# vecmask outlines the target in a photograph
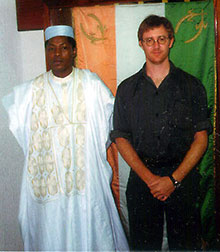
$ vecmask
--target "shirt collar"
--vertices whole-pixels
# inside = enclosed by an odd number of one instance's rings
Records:
[[[177,68],[172,62],[173,61],[169,61],[170,63],[170,70],[168,74],[168,75],[171,74],[175,73],[175,72]],[[145,77],[145,78],[149,78],[146,73],[146,62],[145,62],[141,70],[141,75]]]
[[[73,73],[74,69],[74,68],[73,66],[72,72],[67,76],[63,78],[58,77],[53,74],[52,70],[49,71],[49,76],[51,80],[55,82],[60,84],[67,83],[69,82]]]

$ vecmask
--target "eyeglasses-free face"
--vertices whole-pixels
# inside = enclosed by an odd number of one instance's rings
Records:
[[[73,48],[71,44],[66,36],[58,36],[50,39],[47,44],[46,49],[46,53],[47,61],[52,71],[55,76],[63,78],[65,77],[72,72],[72,66],[73,60],[76,54],[76,48]]]
[[[160,44],[161,45],[167,44],[166,43],[169,38],[170,37],[164,36],[159,36],[156,40],[151,37],[144,39],[142,39],[142,42],[146,43],[147,46],[153,46],[156,42]]]

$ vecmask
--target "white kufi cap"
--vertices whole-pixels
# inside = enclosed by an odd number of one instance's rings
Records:
[[[65,36],[69,37],[74,38],[73,28],[71,26],[63,25],[54,25],[56,26],[51,26],[47,28],[46,27],[45,34],[45,39],[46,41],[54,37],[59,36]]]

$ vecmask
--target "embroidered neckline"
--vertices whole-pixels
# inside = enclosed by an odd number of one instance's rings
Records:
[[[49,75],[53,80],[54,81],[62,85],[63,83],[68,82],[75,73],[75,69],[73,66],[72,71],[70,74],[63,78],[55,76],[52,71],[53,70],[50,70]]]
[[[76,84],[76,76],[74,67],[72,73],[65,77],[66,78],[61,78],[57,77],[52,74],[52,70],[50,73],[51,73],[51,77],[56,81],[60,83],[61,85],[66,82],[69,81],[70,78],[72,78],[71,82],[73,83],[74,79]],[[58,105],[60,108],[64,116],[69,123],[70,124],[74,124],[73,122],[65,112],[63,107],[60,102],[51,84],[49,79],[50,75],[48,75],[48,84],[52,92],[53,93]]]

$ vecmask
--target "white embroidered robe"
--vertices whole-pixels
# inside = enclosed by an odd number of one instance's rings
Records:
[[[25,157],[25,161],[22,184],[19,214],[19,218],[25,250],[102,251],[122,251],[129,250],[125,236],[113,198],[110,185],[112,176],[112,170],[106,159],[106,149],[108,145],[114,98],[108,89],[95,74],[87,70],[80,70],[73,67],[73,72],[64,79],[53,76],[51,71],[41,75],[30,82],[21,85],[14,88],[14,92],[3,98],[3,103],[9,115],[10,123],[10,128],[23,150]]]

